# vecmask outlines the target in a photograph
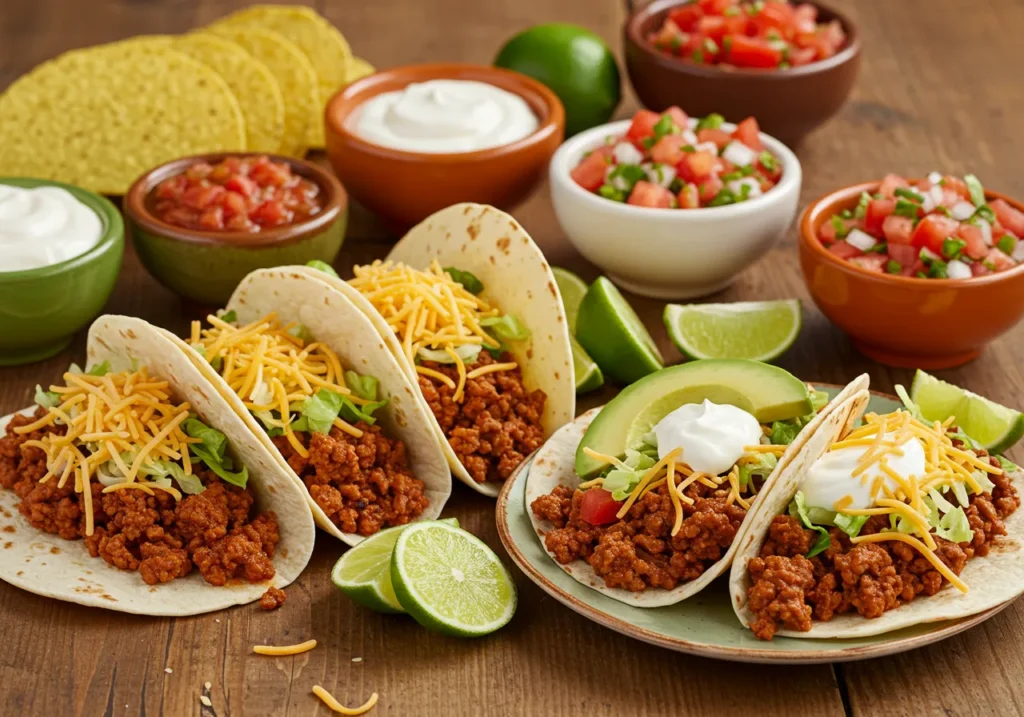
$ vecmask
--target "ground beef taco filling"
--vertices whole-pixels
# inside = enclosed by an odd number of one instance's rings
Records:
[[[180,501],[166,491],[119,490],[105,493],[103,483],[91,482],[92,531],[89,535],[83,496],[70,481],[59,487],[57,478],[39,482],[48,473],[46,453],[39,448],[25,443],[66,434],[66,426],[51,425],[22,434],[14,429],[30,425],[48,414],[41,406],[32,417],[19,415],[12,418],[0,443],[0,487],[13,491],[22,499],[17,508],[34,528],[70,540],[83,539],[89,554],[123,570],[137,570],[146,584],[155,585],[186,576],[196,569],[209,584],[219,586],[238,580],[261,582],[274,578],[275,570],[271,560],[281,536],[274,512],[256,512],[251,488],[234,486],[220,479],[214,472],[198,465],[194,474],[206,488],[201,492],[183,497]]]
[[[463,391],[457,398],[453,387],[459,380],[459,369],[454,365],[423,361],[422,367],[447,377],[450,381],[444,382],[428,374],[418,373],[420,390],[456,455],[473,479],[478,482],[506,480],[527,456],[544,443],[544,433],[541,421],[547,396],[542,390],[529,391],[524,385],[519,367],[485,373],[466,379]],[[481,352],[476,361],[465,366],[467,376],[484,367],[513,363],[514,359],[506,352],[496,359],[487,352]]]

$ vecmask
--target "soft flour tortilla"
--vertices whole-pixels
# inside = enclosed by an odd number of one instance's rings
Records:
[[[116,316],[102,316],[90,328],[88,346],[88,365],[109,361],[113,371],[129,370],[136,364],[147,367],[151,375],[170,381],[178,401],[188,401],[203,420],[226,435],[232,452],[249,469],[249,485],[255,493],[257,510],[276,512],[281,536],[272,561],[277,573],[271,582],[253,584],[241,581],[220,587],[207,584],[196,569],[187,576],[154,587],[146,584],[137,571],[121,570],[90,556],[82,540],[68,540],[34,529],[17,510],[19,499],[13,490],[0,489],[0,520],[4,550],[0,550],[0,579],[32,593],[84,605],[151,616],[182,616],[205,613],[258,600],[270,585],[283,588],[295,580],[307,564],[313,549],[315,528],[304,497],[272,457],[189,361],[153,327],[140,319]],[[4,430],[12,415],[0,420],[0,431]],[[36,409],[31,407],[20,412],[30,414]]]
[[[440,210],[409,231],[394,247],[385,259],[425,271],[435,257],[443,267],[451,266],[473,273],[484,285],[483,297],[494,302],[501,311],[516,315],[531,331],[529,340],[511,343],[509,349],[520,366],[525,386],[530,390],[541,389],[547,396],[542,422],[546,438],[574,418],[575,412],[575,382],[567,322],[560,294],[553,275],[539,247],[513,217],[493,207],[470,203],[462,203]],[[385,320],[362,294],[345,282],[304,266],[303,271],[330,281],[370,318],[394,356],[403,367],[414,386],[418,388],[418,375]],[[450,447],[440,426],[424,402],[434,432],[438,436],[454,475],[478,492],[494,497],[501,490],[500,482],[479,483],[473,480]]]
[[[1005,521],[1007,535],[997,540],[988,556],[970,559],[960,576],[971,589],[965,595],[948,583],[934,596],[920,596],[910,603],[885,612],[879,618],[867,619],[855,613],[838,614],[830,621],[813,620],[810,632],[779,630],[776,635],[797,638],[856,638],[872,636],[923,623],[962,618],[993,608],[1021,594],[1024,589],[1024,511],[1019,509]],[[734,609],[741,622],[748,628],[756,618],[747,605],[750,584],[747,562],[759,554],[767,535],[769,525],[775,516],[783,513],[797,491],[806,469],[819,457],[850,427],[860,421],[869,401],[869,394],[865,391],[858,393],[833,412],[826,424],[808,440],[799,458],[778,479],[776,489],[764,498],[747,520],[734,545],[739,549],[730,574],[730,592]],[[1010,475],[1015,482],[1022,480],[1022,474]]]
[[[388,404],[377,413],[385,434],[404,441],[413,474],[424,482],[429,505],[416,520],[432,520],[438,517],[451,492],[451,476],[446,460],[430,427],[432,416],[366,316],[326,281],[288,268],[258,270],[248,275],[237,287],[226,308],[236,312],[240,324],[247,324],[275,311],[284,324],[294,321],[305,326],[318,341],[326,345],[339,356],[344,369],[375,377],[379,383],[379,398],[388,398]],[[307,488],[289,466],[263,427],[208,362],[186,343],[168,332],[164,332],[190,359],[207,380],[215,387],[248,428],[271,453],[303,493],[318,526],[349,545],[355,545],[363,540],[363,535],[341,532],[309,495]]]
[[[699,592],[728,569],[741,542],[741,538],[758,509],[777,488],[776,484],[789,464],[802,458],[802,448],[822,428],[833,412],[847,401],[847,397],[867,385],[867,375],[862,375],[847,387],[809,422],[779,460],[775,469],[765,482],[752,509],[726,554],[696,579],[679,585],[671,590],[652,588],[637,592],[608,587],[585,560],[579,560],[567,565],[559,563],[544,544],[544,535],[554,527],[550,523],[537,517],[529,506],[538,497],[548,494],[558,485],[565,485],[575,489],[581,481],[574,468],[576,450],[588,427],[602,408],[593,409],[583,414],[573,422],[559,429],[539,451],[530,467],[525,490],[525,500],[529,517],[546,551],[565,572],[581,583],[621,602],[639,607],[658,607],[677,603]]]

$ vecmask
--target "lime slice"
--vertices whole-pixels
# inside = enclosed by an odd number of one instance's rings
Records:
[[[604,277],[599,277],[591,286],[580,305],[577,319],[576,336],[582,346],[597,363],[603,372],[620,382],[629,384],[663,367],[664,361],[654,341],[635,312],[611,281]]]
[[[1024,436],[1024,416],[1021,412],[1005,407],[964,389],[940,380],[919,369],[915,374],[910,393],[911,400],[918,405],[924,418],[930,421],[944,420],[950,416],[955,416],[955,424],[969,436],[991,453],[998,454],[1007,450]]]
[[[405,613],[395,594],[390,575],[391,556],[398,537],[408,526],[397,526],[376,533],[350,549],[338,559],[331,573],[332,583],[355,602],[378,612]],[[453,518],[440,521],[457,527],[459,522]]]
[[[683,354],[694,359],[720,358],[771,361],[786,351],[798,336],[801,326],[801,306],[797,299],[790,300],[709,304],[666,305],[663,317],[670,338]]]
[[[575,338],[577,319],[580,304],[588,290],[587,284],[577,275],[561,267],[551,267],[562,298],[570,333],[570,339],[574,364],[574,372],[576,380],[576,393],[585,393],[596,389],[603,385],[604,379],[600,369]]]
[[[455,636],[479,636],[491,633],[508,623],[517,607],[516,590],[510,574],[495,554],[485,543],[466,531],[440,522],[426,521],[413,524],[401,533],[395,546],[390,568],[392,582],[400,603],[411,616],[427,628]]]

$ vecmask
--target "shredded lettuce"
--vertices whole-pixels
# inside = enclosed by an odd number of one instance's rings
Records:
[[[288,330],[289,334],[299,339],[305,343],[310,343],[313,339],[312,333],[305,325],[297,323]]]
[[[834,525],[852,538],[857,536],[870,516],[852,516],[838,512],[833,519]]]
[[[503,316],[486,318],[480,321],[480,325],[485,328],[493,335],[501,341],[522,341],[527,339],[530,335],[529,329],[516,316],[509,314]]]
[[[340,413],[345,398],[341,395],[328,389],[319,389],[314,395],[307,398],[297,406],[301,417],[292,423],[292,429],[298,431],[307,431],[325,434],[329,433],[334,420]]]
[[[789,512],[791,516],[799,518],[805,528],[818,532],[818,537],[808,553],[806,557],[812,557],[826,550],[830,547],[831,543],[830,535],[826,529],[822,527],[814,525],[809,518],[804,496],[803,492],[798,490],[789,506]]]
[[[973,479],[979,484],[981,493],[990,493],[995,489],[995,485],[989,478],[987,473],[981,470],[973,471]]]
[[[173,478],[183,492],[192,495],[202,493],[205,489],[197,475],[186,475],[183,468],[177,463],[165,460],[159,460],[145,464],[139,471],[142,475],[153,478]]]
[[[379,382],[375,377],[369,376],[363,376],[351,370],[345,370],[344,375],[347,387],[358,397],[362,399],[371,401],[376,400]]]
[[[778,458],[773,454],[758,454],[758,461],[755,463],[746,463],[739,466],[739,483],[741,488],[746,488],[754,477],[759,477],[765,479],[771,474],[778,462]]]
[[[219,318],[226,323],[232,324],[237,322],[237,314],[234,310],[226,311],[222,310],[217,313],[218,318]]]
[[[613,468],[605,477],[601,487],[611,492],[613,499],[618,501],[625,500],[634,489],[643,475],[643,471],[629,471],[618,468]]]
[[[902,385],[898,384],[895,387],[895,391],[907,411],[917,420],[924,420],[920,407],[912,401],[906,389]]]
[[[998,454],[996,457],[1004,471],[1008,473],[1014,472],[1018,472],[1021,470],[1019,466],[1004,457]]]
[[[36,404],[44,408],[51,408],[57,406],[61,403],[60,395],[55,392],[49,391],[44,391],[41,386],[37,384],[34,399]]]
[[[243,466],[239,472],[233,472],[234,465],[232,459],[226,455],[227,441],[225,434],[210,427],[197,417],[191,417],[182,422],[182,430],[191,437],[201,439],[200,443],[189,444],[190,451],[221,479],[239,487],[245,487],[248,477],[247,467]]]
[[[417,352],[417,358],[428,361],[445,364],[453,364],[456,362],[447,351],[438,349],[429,349],[422,346]],[[470,363],[474,363],[482,347],[478,344],[465,344],[454,348],[454,351],[463,362]]]
[[[388,400],[375,401],[361,406],[356,404],[346,397],[342,397],[342,405],[340,410],[340,414],[342,418],[350,423],[357,423],[361,420],[370,425],[375,424],[376,418],[374,412],[387,405]]]
[[[340,278],[335,269],[327,262],[320,260],[311,260],[306,263],[307,267],[315,269],[335,278]]]
[[[460,270],[454,267],[444,267],[443,271],[451,276],[454,281],[462,285],[464,289],[475,295],[480,294],[484,289],[484,285],[475,275],[468,271]]]
[[[769,437],[771,444],[776,445],[788,445],[792,443],[802,430],[802,426],[796,422],[788,420],[786,421],[776,421],[772,423],[772,428]]]

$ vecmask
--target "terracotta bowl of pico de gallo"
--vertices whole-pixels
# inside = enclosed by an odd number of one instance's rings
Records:
[[[984,188],[972,174],[963,178],[933,173],[924,179],[906,179],[893,174],[877,181],[842,188],[817,200],[804,211],[800,221],[800,262],[811,297],[826,316],[850,336],[858,350],[881,363],[906,368],[942,369],[957,366],[976,358],[987,344],[1016,325],[1024,312],[1024,216],[1024,203]]]
[[[717,112],[734,121],[753,115],[767,133],[793,144],[834,115],[845,102],[859,74],[861,43],[856,25],[840,13],[817,2],[776,0],[657,0],[645,5],[635,0],[626,4],[635,8],[624,24],[625,61],[632,86],[643,105],[657,112],[677,104],[696,116]]]
[[[162,284],[185,298],[210,306],[225,303],[243,277],[256,269],[305,263],[314,259],[332,263],[343,242],[348,220],[348,196],[339,181],[328,170],[311,162],[283,156],[252,153],[215,153],[181,158],[156,167],[137,179],[124,197],[124,213],[137,251],[146,269]]]
[[[355,199],[383,218],[392,229],[400,233],[442,208],[465,201],[509,208],[527,197],[538,186],[548,162],[565,135],[565,111],[558,97],[542,83],[519,73],[495,67],[457,63],[441,63],[400,67],[382,71],[348,85],[331,99],[326,110],[326,149],[332,166]]]
[[[549,175],[552,200],[557,218],[571,243],[616,283],[634,293],[664,299],[693,298],[725,289],[741,271],[765,255],[796,217],[802,177],[799,160],[781,141],[760,132],[754,117],[733,126],[716,114],[692,119],[675,106],[660,114],[640,109],[633,119],[602,125],[575,136],[563,144],[551,161]]]

